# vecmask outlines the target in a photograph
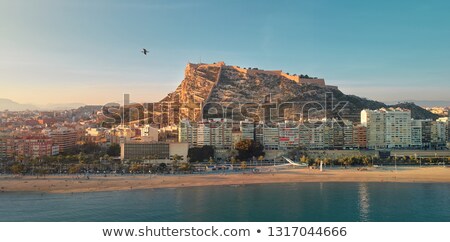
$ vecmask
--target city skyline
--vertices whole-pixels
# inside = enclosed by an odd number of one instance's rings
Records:
[[[325,78],[329,84],[338,86],[343,92],[386,102],[401,100],[448,100],[449,83],[446,79],[450,73],[447,67],[450,62],[450,31],[445,27],[450,18],[447,13],[450,5],[447,1],[435,1],[432,5],[418,1],[410,1],[407,5],[385,1],[373,3],[319,1],[283,2],[278,3],[229,1],[225,2],[198,1],[193,3],[174,1],[170,3],[162,1],[125,3],[118,1],[76,2],[47,0],[36,3],[24,1],[0,1],[0,33],[7,38],[0,39],[0,98],[7,98],[20,103],[44,104],[53,103],[69,103],[102,104],[119,100],[123,93],[130,93],[135,102],[158,101],[174,90],[183,78],[184,67],[189,62],[200,62],[210,63],[220,61],[235,65],[265,69],[281,69],[286,72],[311,75]],[[140,53],[141,48],[147,48],[150,52],[147,57]]]

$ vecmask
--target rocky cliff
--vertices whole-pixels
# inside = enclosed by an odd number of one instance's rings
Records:
[[[211,64],[188,64],[185,71],[185,78],[174,92],[168,95],[159,103],[170,103],[175,107],[175,113],[168,115],[173,117],[178,115],[182,118],[187,118],[198,121],[201,117],[199,107],[212,106],[216,111],[219,104],[223,109],[228,118],[241,119],[246,117],[261,118],[267,115],[267,107],[273,108],[280,107],[281,113],[274,115],[282,119],[289,116],[301,117],[314,116],[319,118],[324,116],[331,117],[337,116],[359,122],[360,112],[363,108],[376,109],[390,106],[380,102],[342,93],[337,87],[326,85],[323,79],[311,78],[301,75],[290,75],[279,70],[271,71],[259,70],[255,68],[241,68],[237,66],[227,66],[222,62]],[[412,117],[417,119],[436,118],[437,116],[411,103],[406,106],[412,111]],[[216,112],[203,113],[207,117],[222,117]]]

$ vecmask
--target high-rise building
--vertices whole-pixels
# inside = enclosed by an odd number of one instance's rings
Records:
[[[430,120],[419,120],[421,121],[422,131],[422,147],[428,149],[432,148],[431,147],[431,138],[432,140],[431,133],[432,121]]]
[[[378,110],[368,110],[366,109],[361,111],[361,124],[367,128],[367,139],[368,147],[373,149],[382,148],[406,148],[410,146],[411,142],[411,112],[408,110],[397,108],[389,108],[387,109],[383,108]]]
[[[434,148],[440,148],[445,147],[446,143],[446,129],[445,124],[444,122],[434,121],[433,121],[431,125],[431,147]]]
[[[279,135],[279,149],[293,149],[299,147],[299,124],[296,122],[292,122],[286,121],[282,123],[278,123]]]
[[[197,132],[197,145],[200,146],[209,145],[213,146],[218,149],[232,149],[232,124],[231,120],[225,119],[211,119],[209,120],[205,120],[198,123]]]
[[[311,139],[312,134],[311,127],[307,124],[309,123],[305,123],[301,122],[299,126],[299,146],[302,148],[310,148],[310,144],[312,137]]]
[[[245,120],[239,122],[239,127],[240,131],[242,134],[242,139],[255,140],[255,126],[253,121]]]
[[[410,147],[411,141],[411,111],[403,109],[396,108],[398,109],[391,109],[385,109],[385,141],[387,148],[406,148]]]
[[[449,130],[450,126],[450,118],[448,117],[442,117],[436,120],[436,121],[444,123],[445,127],[445,136],[446,142],[450,142],[450,134]]]
[[[385,148],[385,113],[380,110],[370,110],[366,109],[361,111],[361,124],[366,127],[367,139],[367,147],[372,149],[381,148]]]
[[[53,140],[54,144],[59,146],[59,152],[62,153],[67,151],[75,147],[77,140],[77,133],[75,130],[65,127],[61,127],[57,129],[50,132],[50,136]]]
[[[263,135],[263,144],[265,149],[268,150],[278,150],[279,148],[279,132],[278,127],[266,126],[265,125],[262,129]]]
[[[325,121],[322,126],[323,136],[323,149],[332,149],[334,146],[334,142],[335,130],[336,132],[336,136],[338,136],[343,137],[342,130],[333,127],[333,123],[329,121]],[[338,133],[341,132],[340,134]]]
[[[349,149],[354,147],[353,136],[353,123],[350,121],[346,121],[344,122],[343,123],[343,135],[344,133],[343,148],[345,149]]]
[[[367,127],[366,127],[361,124],[358,124],[353,127],[353,145],[355,148],[362,149],[367,148]]]
[[[318,124],[310,127],[311,137],[309,147],[312,149],[323,149],[325,145],[324,144],[324,124]]]
[[[422,121],[420,120],[412,120],[411,123],[411,148],[418,148],[418,149],[422,148]]]
[[[185,142],[189,144],[191,146],[197,146],[197,123],[193,122],[191,122],[188,120],[184,120],[180,121],[178,129],[179,137],[178,141],[181,142]]]
[[[53,154],[52,150],[53,144],[52,138],[45,136],[42,135],[38,136],[31,136],[11,137],[6,140],[6,153],[8,157],[13,157],[20,158],[18,157],[27,158],[41,158],[45,156],[52,156]]]
[[[263,145],[264,141],[263,134],[263,130],[264,124],[263,122],[259,122],[255,127],[255,138],[256,142],[258,142]]]
[[[130,94],[124,94],[124,100],[123,105],[126,106],[130,104]]]
[[[9,137],[5,136],[1,136],[0,134],[0,160],[8,158],[7,157],[7,138]]]

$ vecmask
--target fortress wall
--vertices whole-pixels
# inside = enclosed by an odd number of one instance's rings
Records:
[[[299,83],[302,84],[313,84],[318,85],[323,87],[327,86],[325,84],[325,80],[323,79],[312,79],[304,78],[300,78],[300,79]]]
[[[300,77],[298,76],[289,75],[285,73],[281,73],[281,77],[282,76],[288,79],[296,82],[299,83],[300,79]]]

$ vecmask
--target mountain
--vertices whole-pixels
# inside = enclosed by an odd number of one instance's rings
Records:
[[[11,100],[10,99],[0,98],[0,111],[6,110],[13,111],[37,110],[53,111],[56,110],[66,110],[75,109],[79,107],[83,106],[86,104],[78,103],[54,104],[41,105],[25,104],[21,104]]]
[[[87,104],[79,103],[62,103],[60,104],[52,104],[42,105],[38,107],[41,110],[65,110],[76,109],[80,107],[84,106]]]
[[[21,104],[13,101],[9,99],[1,98],[0,99],[0,111],[6,110],[15,111],[35,110],[37,109],[37,107],[33,105],[29,104]]]
[[[384,103],[342,93],[336,86],[327,85],[323,79],[309,77],[305,75],[293,75],[277,70],[270,71],[253,68],[242,68],[238,66],[229,66],[222,62],[210,64],[194,64],[190,63],[186,66],[184,79],[174,92],[168,94],[158,105],[169,103],[180,108],[176,108],[174,112],[179,112],[181,118],[188,118],[192,120],[201,120],[200,113],[196,108],[200,105],[206,107],[213,106],[217,110],[223,109],[227,118],[240,119],[247,117],[261,119],[266,116],[264,109],[268,107],[274,107],[275,103],[282,104],[284,117],[289,116],[298,117],[302,116],[327,117],[338,115],[345,119],[359,122],[361,109],[377,109],[390,106]],[[416,119],[434,119],[438,116],[412,103],[391,105],[394,107],[401,107],[411,109],[412,117]],[[232,115],[236,113],[233,109],[238,108],[244,104],[247,110],[243,115]],[[204,114],[204,117],[221,117],[216,111],[211,114]],[[283,120],[283,115],[278,115],[276,119]],[[170,113],[167,117],[175,117],[178,115]],[[169,120],[168,123],[177,121]]]
[[[422,107],[450,107],[450,101],[440,100],[405,100],[401,101],[391,102],[392,104],[403,103],[413,103]]]

